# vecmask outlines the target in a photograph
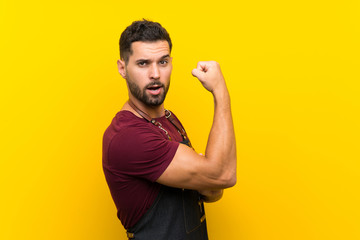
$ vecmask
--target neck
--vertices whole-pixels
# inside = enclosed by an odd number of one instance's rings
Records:
[[[130,102],[137,108],[146,114],[151,118],[158,118],[164,116],[164,104],[162,104],[158,106],[153,106],[147,105],[135,98],[130,96],[129,101]]]

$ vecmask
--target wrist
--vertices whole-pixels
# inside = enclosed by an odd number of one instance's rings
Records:
[[[219,103],[226,104],[230,104],[230,96],[228,91],[226,87],[225,85],[225,87],[217,88],[212,92],[215,104],[218,105]]]

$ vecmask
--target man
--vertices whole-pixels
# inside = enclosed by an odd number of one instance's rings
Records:
[[[118,60],[118,69],[121,76],[126,80],[129,98],[105,132],[103,142],[103,167],[106,179],[118,212],[118,217],[127,230],[128,238],[158,240],[207,239],[206,221],[203,203],[217,201],[222,197],[223,190],[236,184],[236,146],[230,106],[230,97],[222,74],[219,65],[215,62],[199,62],[196,69],[191,72],[203,84],[204,88],[213,94],[215,107],[213,123],[208,140],[205,155],[197,154],[193,149],[183,127],[175,115],[164,108],[164,100],[169,87],[172,68],[172,61],[171,52],[172,44],[168,32],[158,23],[145,20],[133,22],[122,34],[120,40],[120,60]]]

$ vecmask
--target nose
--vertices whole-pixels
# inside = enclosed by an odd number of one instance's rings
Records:
[[[150,78],[153,79],[159,79],[160,77],[160,72],[159,68],[155,62],[154,65],[153,63],[150,69]]]

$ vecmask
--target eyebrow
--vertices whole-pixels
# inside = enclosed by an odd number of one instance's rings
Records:
[[[170,57],[170,56],[171,55],[167,54],[163,56],[159,59],[162,59]]]
[[[150,60],[148,59],[139,59],[135,61],[137,62],[135,63],[144,62],[150,62]],[[163,59],[168,58],[171,56],[168,54],[164,55],[159,59]]]

